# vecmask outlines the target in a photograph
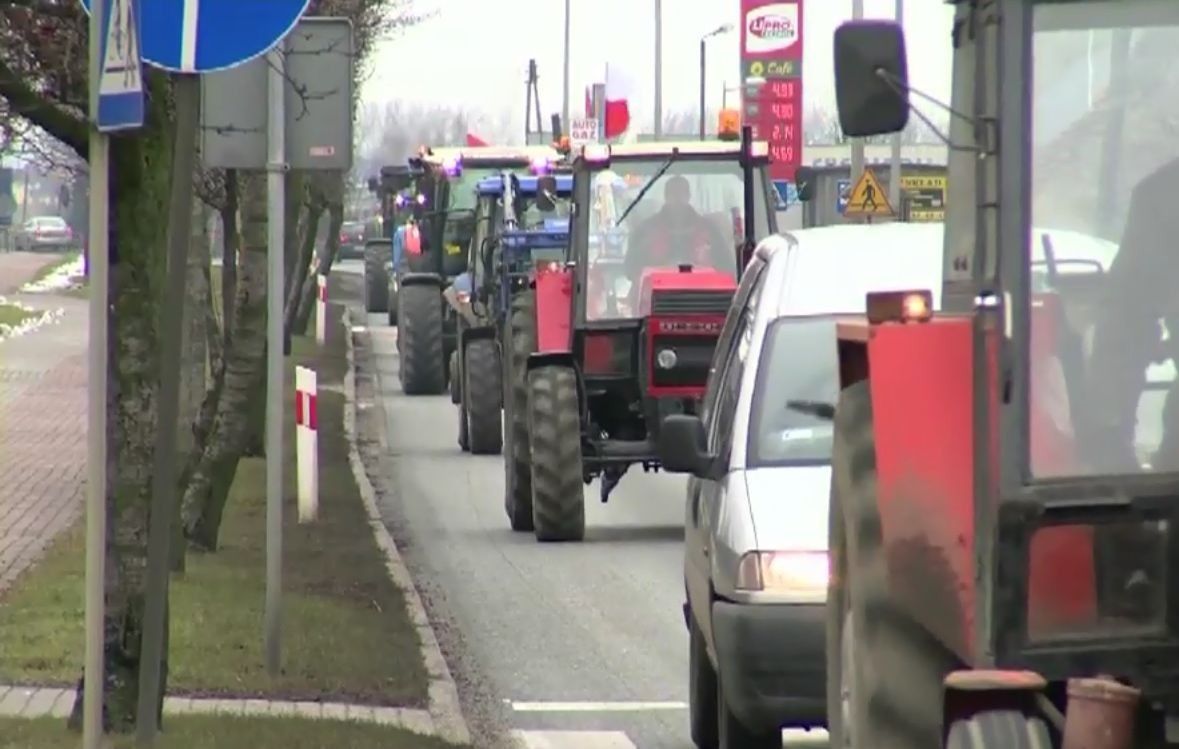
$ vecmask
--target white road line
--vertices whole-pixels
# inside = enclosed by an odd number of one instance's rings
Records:
[[[636,745],[622,731],[524,731],[518,730],[513,732],[517,743],[525,749],[637,749]]]
[[[664,701],[568,702],[548,701],[538,702],[520,701],[508,701],[511,708],[517,712],[636,712],[670,710],[685,710],[689,707],[686,702]]]

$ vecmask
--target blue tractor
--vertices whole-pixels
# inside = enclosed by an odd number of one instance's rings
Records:
[[[519,324],[534,306],[531,284],[536,269],[547,264],[564,264],[568,242],[572,184],[571,175],[524,175],[505,172],[478,182],[475,236],[470,244],[468,270],[446,291],[447,300],[458,312],[460,344],[451,359],[451,398],[458,406],[460,447],[475,454],[498,454],[506,445],[511,457],[527,461],[527,436],[518,440],[518,430],[523,427],[525,414],[516,412],[512,405],[520,402],[516,391],[523,390],[526,358],[536,349],[535,332]]]

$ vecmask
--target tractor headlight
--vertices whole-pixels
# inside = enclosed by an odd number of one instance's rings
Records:
[[[661,369],[668,370],[674,368],[678,362],[678,358],[674,350],[668,349],[663,349],[658,352],[656,356],[656,365]]]

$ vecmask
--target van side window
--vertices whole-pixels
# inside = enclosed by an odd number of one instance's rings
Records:
[[[749,291],[739,306],[735,305],[733,312],[734,324],[725,359],[724,369],[719,382],[711,421],[708,425],[710,451],[718,455],[727,455],[731,447],[734,423],[745,368],[751,346],[755,314],[762,287],[761,274],[765,264],[760,264],[756,269],[750,268],[752,276]]]
[[[710,427],[711,415],[715,408],[722,378],[732,356],[736,330],[747,301],[765,266],[764,260],[755,259],[747,269],[728,312],[714,353],[709,377],[701,409],[701,418],[706,427]]]

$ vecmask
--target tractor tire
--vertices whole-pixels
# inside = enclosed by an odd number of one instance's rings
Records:
[[[364,298],[366,313],[382,313],[389,311],[388,285],[389,281],[383,253],[376,251],[384,245],[379,245],[372,247],[366,247],[364,251]]]
[[[580,405],[576,372],[573,368],[561,366],[542,366],[528,373],[528,419],[530,442],[533,522],[537,541],[580,541],[585,537],[585,506],[581,440]]]
[[[398,314],[397,304],[398,290],[390,282],[387,287],[387,297],[388,323],[392,328],[397,325]]]
[[[867,380],[843,389],[837,406],[832,464],[832,490],[829,509],[829,546],[832,564],[827,607],[827,711],[831,748],[890,749],[900,746],[915,749],[940,749],[944,676],[959,665],[952,654],[890,597],[879,514],[876,503],[876,454],[871,401]]]
[[[458,437],[457,441],[460,448],[463,452],[470,452],[470,447],[468,423],[468,418],[465,406],[461,402],[458,408]]]
[[[689,720],[690,736],[697,749],[718,749],[718,681],[716,672],[709,659],[705,642],[694,617],[690,614],[689,623]]]
[[[442,302],[438,288],[430,283],[404,287],[398,294],[399,308],[400,378],[403,391],[406,395],[434,395],[446,392],[447,382],[443,346],[443,325]]]
[[[1030,716],[1019,710],[1006,710],[992,709],[976,713],[970,717],[956,720],[950,727],[945,745],[946,749],[1052,749],[1053,745],[1046,725],[1042,719],[1036,716]]]
[[[502,386],[500,380],[502,373],[497,345],[492,338],[475,339],[466,345],[465,364],[463,368],[464,380],[462,384],[462,409],[466,417],[466,430],[469,436],[469,448],[471,453],[485,455],[500,454],[503,444],[503,433],[501,415]]]
[[[530,441],[529,437],[527,363],[529,358],[537,349],[535,309],[535,291],[527,290],[512,298],[509,317],[505,330],[503,350],[503,403],[505,490],[505,508],[512,531],[530,532],[534,530],[533,515]]]
[[[448,366],[449,376],[448,380],[449,384],[449,394],[452,403],[458,405],[461,401],[461,394],[458,370],[458,352],[456,351],[451,353]]]

